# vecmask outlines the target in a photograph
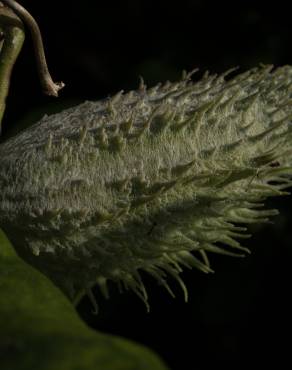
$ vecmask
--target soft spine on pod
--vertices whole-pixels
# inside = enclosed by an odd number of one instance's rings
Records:
[[[19,254],[49,276],[73,299],[81,291],[86,291],[93,300],[90,288],[97,283],[103,294],[108,297],[108,280],[117,282],[120,288],[131,289],[148,305],[148,296],[141,277],[141,271],[147,272],[172,294],[167,279],[168,274],[179,282],[187,299],[187,290],[180,275],[182,269],[195,267],[207,273],[211,271],[208,256],[209,252],[240,256],[248,252],[236,239],[248,237],[244,224],[267,221],[269,216],[277,214],[276,210],[260,210],[266,197],[287,194],[283,189],[291,185],[291,169],[292,67],[284,67],[274,70],[269,66],[263,66],[226,79],[231,71],[219,76],[206,74],[197,82],[190,81],[191,74],[184,73],[182,80],[147,89],[142,82],[138,90],[96,102],[87,102],[44,119],[0,146],[0,225],[13,243]]]

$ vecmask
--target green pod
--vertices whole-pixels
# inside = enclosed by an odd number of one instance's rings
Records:
[[[74,300],[97,283],[105,296],[109,295],[107,281],[115,281],[121,288],[131,289],[148,305],[148,296],[141,277],[141,271],[148,273],[169,291],[168,275],[179,282],[187,299],[187,290],[180,276],[182,269],[195,267],[205,272],[211,272],[208,257],[208,252],[242,256],[249,251],[236,240],[247,237],[244,224],[267,221],[269,216],[277,214],[277,210],[260,210],[263,200],[270,196],[287,194],[283,189],[291,185],[291,115],[292,67],[283,67],[273,71],[271,66],[262,66],[228,79],[227,73],[218,76],[205,74],[202,79],[194,82],[185,73],[181,81],[156,86],[147,90],[144,85],[138,90],[96,102],[87,102],[44,119],[0,146],[0,225],[21,256],[50,277]]]

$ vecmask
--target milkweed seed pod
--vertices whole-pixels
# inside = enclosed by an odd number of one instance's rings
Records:
[[[262,210],[263,200],[270,196],[288,194],[282,190],[291,185],[291,170],[292,67],[284,67],[274,70],[269,66],[263,66],[226,79],[227,73],[219,76],[205,74],[200,81],[192,82],[188,73],[179,82],[160,85],[147,89],[142,82],[138,90],[96,102],[87,102],[44,119],[0,146],[0,225],[13,243],[19,254],[49,276],[72,297],[82,290],[88,291],[97,283],[104,295],[108,296],[108,281],[117,282],[121,289],[132,289],[148,305],[147,293],[141,278],[141,271],[147,272],[171,293],[168,276],[176,279],[181,286],[187,301],[187,290],[180,275],[184,267],[195,267],[205,272],[211,271],[207,255],[211,252],[232,255],[241,255],[249,251],[236,240],[247,237],[245,224],[267,221],[269,216],[277,214],[277,210]]]

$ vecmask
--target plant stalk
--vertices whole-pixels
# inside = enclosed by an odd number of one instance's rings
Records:
[[[3,38],[1,42],[0,51],[0,134],[1,132],[1,124],[3,116],[5,111],[6,103],[6,99],[8,94],[12,70],[16,60],[20,52],[25,38],[25,34],[22,22],[14,13],[5,7],[1,6],[0,2],[0,31]]]
[[[51,76],[47,65],[43,42],[41,33],[38,25],[36,21],[33,17],[22,5],[18,3],[14,0],[2,0],[3,3],[8,7],[13,10],[16,15],[21,19],[28,28],[31,34],[34,47],[35,55],[39,77],[42,86],[43,92],[47,95],[51,96],[58,97],[58,92],[66,85],[62,82],[54,82]]]

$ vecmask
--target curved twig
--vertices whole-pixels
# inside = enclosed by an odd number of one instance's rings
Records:
[[[58,91],[65,86],[63,82],[54,82],[49,72],[46,60],[42,38],[40,30],[38,24],[32,16],[23,6],[19,4],[14,0],[2,0],[2,4],[3,3],[14,11],[25,24],[26,24],[30,31],[32,36],[37,64],[39,76],[44,93],[51,96],[58,96]]]

